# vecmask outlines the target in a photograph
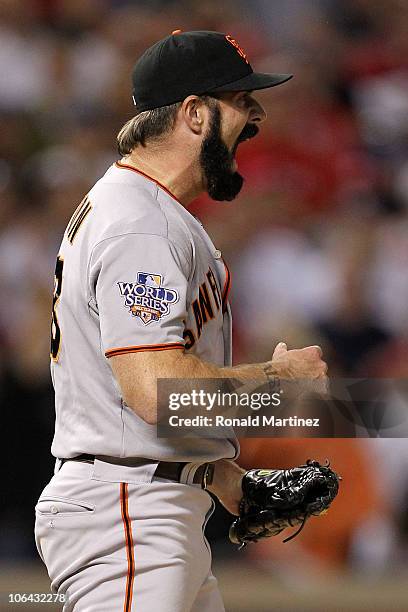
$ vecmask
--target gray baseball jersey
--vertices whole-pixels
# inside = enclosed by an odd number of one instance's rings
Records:
[[[231,320],[228,298],[230,279],[228,269],[200,223],[161,185],[129,166],[116,162],[91,190],[74,213],[67,227],[56,264],[51,347],[51,369],[56,398],[56,426],[52,449],[53,456],[70,458],[83,453],[116,457],[144,457],[158,460],[205,461],[236,457],[239,445],[235,438],[158,439],[155,426],[147,424],[124,403],[108,362],[111,356],[147,350],[185,350],[209,362],[222,366],[231,364]]]

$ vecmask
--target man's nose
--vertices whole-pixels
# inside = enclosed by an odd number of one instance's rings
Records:
[[[257,100],[253,99],[248,120],[251,123],[258,123],[262,122],[266,119],[267,115],[266,112],[263,107]]]

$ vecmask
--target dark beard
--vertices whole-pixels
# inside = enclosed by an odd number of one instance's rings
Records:
[[[234,160],[234,156],[239,143],[258,134],[258,128],[253,124],[247,124],[239,136],[232,152],[231,153],[221,138],[221,115],[218,105],[211,108],[211,123],[208,133],[203,141],[200,154],[200,162],[207,192],[213,200],[222,201],[231,201],[238,195],[243,185],[244,179],[239,173],[232,170],[232,165]]]

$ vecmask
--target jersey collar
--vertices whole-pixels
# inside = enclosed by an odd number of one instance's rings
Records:
[[[174,194],[158,181],[152,177],[148,175],[142,171],[132,166],[123,163],[119,161],[115,161],[115,166],[121,169],[125,169],[130,170],[144,177],[153,182],[164,191],[180,204],[183,206],[179,200]]]

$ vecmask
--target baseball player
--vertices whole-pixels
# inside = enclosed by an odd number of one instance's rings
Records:
[[[66,595],[65,611],[215,612],[224,609],[216,581],[211,572],[211,554],[203,532],[213,506],[209,491],[216,495],[228,510],[238,516],[246,473],[235,462],[239,447],[235,438],[157,438],[156,382],[158,378],[257,378],[267,381],[271,376],[325,379],[327,369],[318,346],[290,351],[280,342],[270,362],[231,367],[231,316],[228,300],[231,273],[198,220],[187,211],[188,205],[203,190],[216,200],[233,200],[243,184],[234,157],[239,142],[255,136],[266,114],[251,92],[285,83],[291,75],[254,73],[245,52],[231,36],[213,32],[175,32],[149,48],[137,62],[133,74],[133,98],[137,113],[117,135],[121,160],[112,165],[80,203],[67,226],[56,263],[52,319],[51,370],[55,394],[56,419],[52,453],[56,458],[55,474],[42,493],[36,507],[35,537],[38,551],[47,568],[53,592]]]

